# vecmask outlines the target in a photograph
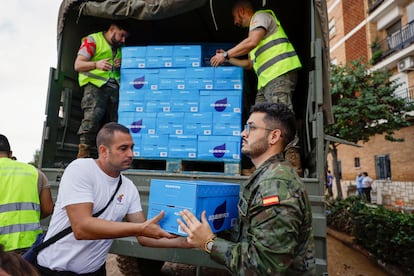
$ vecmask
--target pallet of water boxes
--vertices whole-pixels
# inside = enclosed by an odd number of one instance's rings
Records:
[[[199,45],[149,45],[122,47],[122,58],[118,121],[129,128],[135,143],[134,150],[134,161],[145,160],[166,160],[166,171],[174,172],[182,170],[183,162],[189,164],[204,161],[214,163],[223,162],[223,172],[227,174],[240,174],[240,135],[242,128],[241,120],[243,81],[243,71],[240,67],[230,66],[210,67],[206,61],[206,51],[212,52],[212,48]]]

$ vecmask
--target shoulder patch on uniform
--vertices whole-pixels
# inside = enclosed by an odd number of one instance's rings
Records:
[[[280,204],[279,203],[279,196],[277,195],[273,195],[275,196],[270,196],[263,198],[262,203],[263,201],[263,206],[267,206]]]

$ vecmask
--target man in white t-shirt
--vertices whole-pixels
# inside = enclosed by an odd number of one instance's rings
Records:
[[[91,158],[75,159],[65,170],[60,183],[57,200],[45,241],[68,226],[72,227],[73,232],[47,247],[40,252],[37,259],[38,268],[42,275],[59,275],[63,272],[72,272],[80,274],[97,275],[105,275],[105,261],[113,239],[121,237],[136,236],[141,245],[160,247],[189,247],[184,237],[177,237],[166,232],[159,227],[158,222],[163,216],[163,212],[147,222],[141,206],[139,192],[132,181],[121,175],[121,171],[128,169],[132,162],[134,144],[128,128],[116,123],[108,123],[102,127],[97,136],[97,143],[99,156],[96,160]],[[116,189],[121,177],[122,183],[114,198],[106,210],[97,218],[92,216],[105,207]],[[128,222],[122,222],[125,217]]]

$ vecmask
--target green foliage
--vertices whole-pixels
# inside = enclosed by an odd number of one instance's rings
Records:
[[[394,137],[394,131],[410,125],[405,118],[405,114],[414,109],[414,105],[400,98],[394,96],[394,92],[398,86],[395,82],[388,81],[391,74],[389,71],[369,71],[365,63],[354,61],[344,66],[337,66],[333,65],[331,68],[331,88],[333,111],[335,123],[326,127],[325,132],[333,136],[339,137],[355,143],[361,140],[365,142],[369,140],[370,136],[377,134],[385,134],[385,139],[391,141],[404,141]]]
[[[357,202],[361,200],[359,197],[353,196],[344,200],[340,198],[333,199],[326,202],[327,216],[326,215],[327,221],[327,225],[339,231],[344,232],[351,235],[353,230],[353,220],[351,215],[350,210]]]
[[[380,61],[382,58],[383,52],[379,43],[378,42],[378,38],[376,38],[374,42],[372,42],[370,46],[372,54],[372,57],[370,61],[370,64],[373,65]]]
[[[398,213],[387,209],[381,206],[366,204],[364,200],[355,196],[351,196],[344,200],[338,200],[327,202],[327,217],[328,225],[337,230],[351,234],[355,237],[356,242],[376,256],[379,259],[403,268],[407,274],[411,275],[414,271],[414,262],[412,261],[414,257],[414,214]],[[343,223],[336,223],[341,220]]]

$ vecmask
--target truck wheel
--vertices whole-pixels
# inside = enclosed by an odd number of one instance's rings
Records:
[[[121,273],[126,276],[135,276],[139,275],[144,276],[152,276],[161,275],[161,270],[164,263],[163,261],[145,259],[127,256],[119,255],[118,254],[117,259],[118,267]]]

